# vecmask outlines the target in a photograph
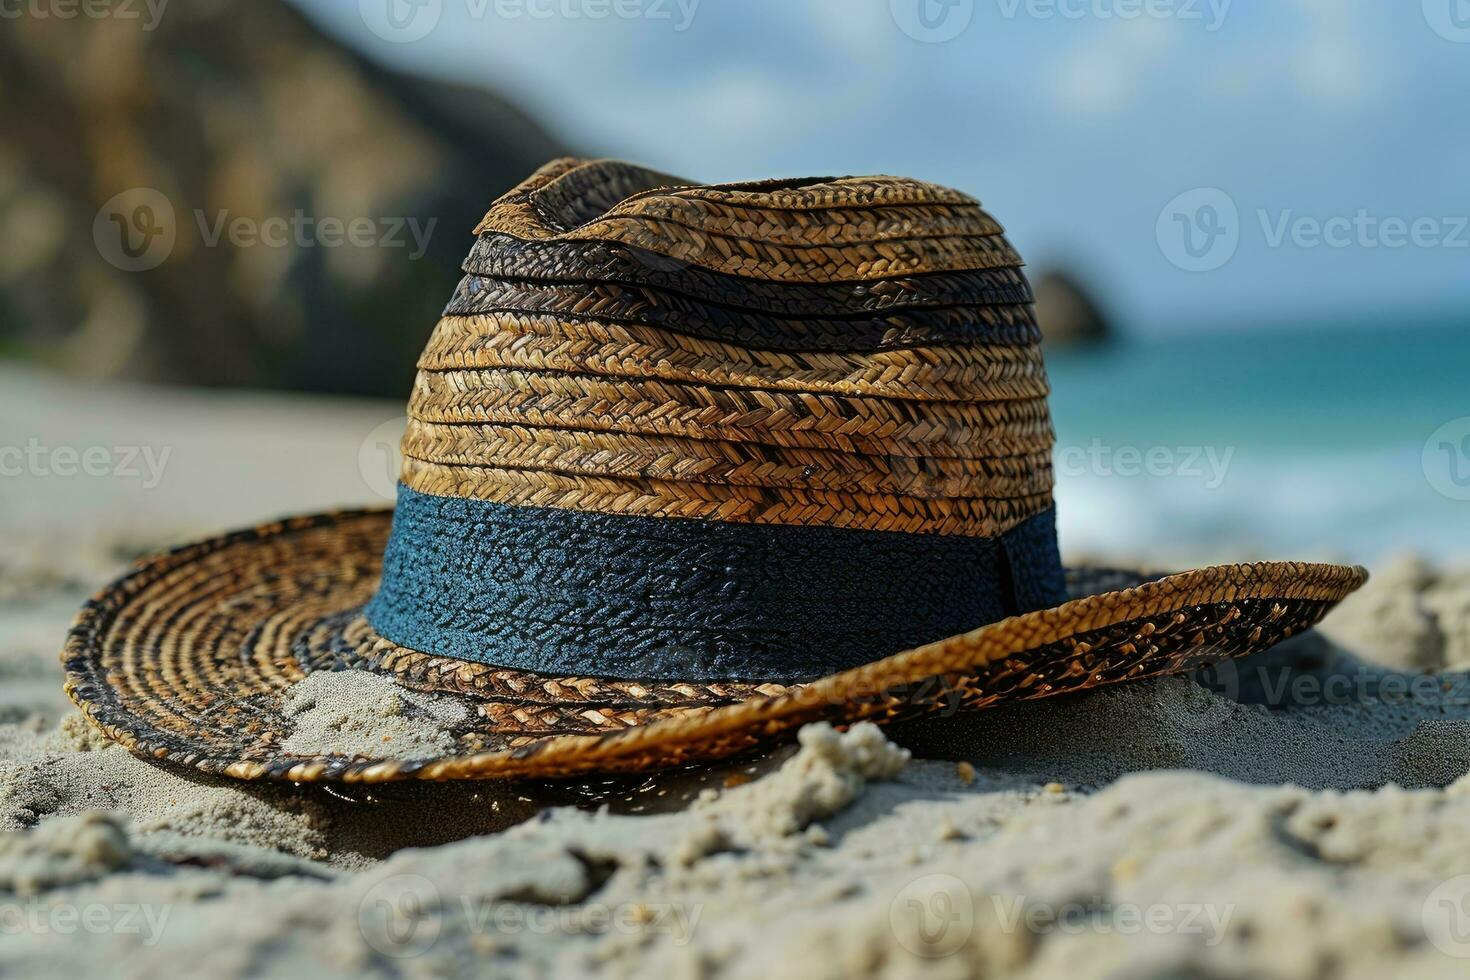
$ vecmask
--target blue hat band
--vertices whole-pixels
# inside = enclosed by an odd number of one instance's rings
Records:
[[[993,538],[636,516],[519,505],[425,494],[401,485],[379,591],[366,610],[370,624],[386,640],[422,652],[541,674],[660,680],[792,682],[830,674],[1008,617],[1065,602],[1065,587],[1050,507]]]

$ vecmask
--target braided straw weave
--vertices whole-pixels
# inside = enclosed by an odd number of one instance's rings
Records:
[[[702,187],[621,163],[556,161],[496,203],[479,226],[464,280],[421,356],[404,444],[404,485],[428,494],[609,513],[993,537],[1047,508],[1051,500],[1049,392],[1026,281],[998,222],[967,196],[918,182],[885,177]]]
[[[479,226],[460,284],[420,358],[403,445],[402,483],[425,494],[612,514],[994,538],[1052,506],[1052,431],[1031,291],[999,224],[966,194],[892,176],[699,186],[624,163],[555,160],[495,203]],[[1073,571],[1069,604],[1019,616],[805,684],[625,680],[536,674],[402,648],[374,631],[363,610],[378,589],[391,515],[356,511],[299,518],[200,542],[148,560],[86,604],[62,652],[70,697],[107,734],[140,755],[243,778],[365,781],[536,776],[641,770],[716,758],[776,743],[808,721],[890,720],[1050,696],[1198,666],[1263,648],[1310,626],[1365,578],[1362,569],[1287,563],[1224,566],[1148,580],[1119,571]],[[284,707],[290,685],[315,671],[352,668],[389,675],[405,687],[463,700],[468,716],[449,730],[454,750],[438,757],[297,755],[282,748],[295,723]],[[575,580],[551,546],[540,574]]]

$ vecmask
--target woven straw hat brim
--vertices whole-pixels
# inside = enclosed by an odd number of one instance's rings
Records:
[[[438,657],[399,647],[375,634],[360,612],[376,587],[392,512],[367,510],[299,518],[200,542],[145,561],[84,606],[62,652],[67,691],[82,711],[108,735],[141,756],[243,778],[364,781],[568,776],[582,773],[637,771],[712,760],[779,743],[808,721],[889,721],[1056,695],[1199,666],[1265,648],[1310,626],[1366,578],[1360,568],[1288,563],[1219,566],[1141,582],[1117,571],[1072,571],[1073,602],[1019,616],[806,684],[640,681],[544,676]],[[403,686],[463,701],[468,719],[450,729],[454,750],[427,758],[314,756],[287,753],[281,746],[295,724],[284,708],[289,686],[315,670],[363,668],[392,676]]]

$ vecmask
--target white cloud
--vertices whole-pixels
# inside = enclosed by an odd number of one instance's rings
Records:
[[[1059,107],[1078,114],[1095,115],[1119,111],[1134,89],[1134,81],[1122,60],[1103,51],[1091,50],[1075,54],[1065,59],[1057,66],[1055,89]]]
[[[1360,44],[1350,37],[1318,36],[1299,48],[1294,57],[1293,72],[1305,95],[1326,103],[1344,105],[1358,103],[1371,92],[1366,67],[1368,59]]]
[[[805,11],[808,30],[816,37],[827,42],[828,46],[837,49],[836,55],[847,58],[889,58],[897,31],[884,2],[856,3],[851,0],[809,0],[805,3],[791,5],[789,9]]]
[[[1150,73],[1169,60],[1178,47],[1178,25],[1169,25],[1157,19],[1108,22],[1104,27],[1091,29],[1089,38],[1059,59],[1052,68],[1053,92],[1058,108],[1084,116],[1119,113],[1146,88]],[[1082,30],[1081,25],[1066,24],[1071,29]]]

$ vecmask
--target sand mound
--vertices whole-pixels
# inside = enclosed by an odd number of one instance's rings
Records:
[[[462,702],[412,691],[398,685],[391,678],[365,671],[316,672],[291,686],[286,695],[284,712],[295,720],[295,729],[280,745],[287,753],[406,758],[432,757],[452,750],[454,741],[446,728],[467,719],[469,711]]]
[[[1320,631],[1342,649],[1383,666],[1411,671],[1470,670],[1470,572],[1447,572],[1436,570],[1417,557],[1410,555],[1401,557],[1376,570],[1368,584],[1346,600],[1322,625]]]
[[[11,832],[0,835],[0,890],[29,897],[52,888],[94,880],[128,864],[132,853],[121,825],[110,815],[94,811],[49,822],[32,832]]]
[[[943,975],[1237,975],[1377,977],[1391,973],[1449,977],[1464,966],[1439,902],[1470,867],[1459,842],[1470,813],[1470,790],[1384,790],[1345,793],[1247,785],[1191,772],[1131,775],[1088,797],[1052,788],[989,788],[942,762],[909,762],[870,728],[844,735],[810,730],[800,751],[769,777],[705,797],[687,812],[641,817],[560,809],[505,832],[435,848],[406,850],[362,873],[268,881],[195,866],[130,871],[117,825],[99,820],[107,845],[78,848],[101,859],[49,859],[57,841],[75,834],[76,824],[56,820],[24,835],[26,853],[46,852],[42,867],[80,867],[81,873],[38,875],[31,880],[50,906],[133,902],[148,910],[135,932],[109,936],[121,974],[141,977],[183,963],[225,978],[262,969],[326,976],[399,971],[418,977],[509,972],[575,976],[596,969],[671,977],[910,976],[926,968]],[[36,930],[16,937],[5,954],[16,971],[98,968],[97,948],[67,935]],[[682,845],[713,823],[724,846],[692,850]],[[818,818],[832,823],[830,834],[811,835]]]

